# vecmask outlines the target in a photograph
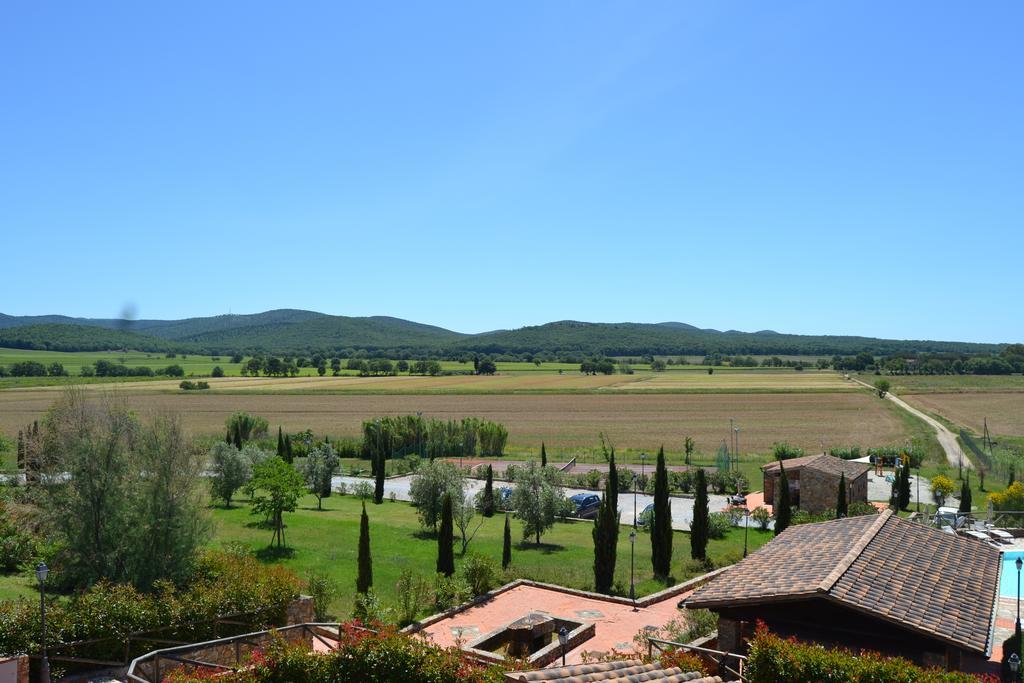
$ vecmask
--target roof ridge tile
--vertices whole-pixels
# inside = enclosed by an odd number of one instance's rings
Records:
[[[893,511],[888,509],[881,512],[868,528],[863,532],[861,536],[833,569],[818,585],[817,592],[827,593],[856,560],[881,529],[892,516]]]

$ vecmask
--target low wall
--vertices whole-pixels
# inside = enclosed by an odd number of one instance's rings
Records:
[[[24,656],[6,659],[0,659],[0,683],[29,683],[29,661],[28,657]]]

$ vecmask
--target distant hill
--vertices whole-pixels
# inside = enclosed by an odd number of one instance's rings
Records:
[[[151,352],[183,351],[187,352],[194,350],[188,345],[151,336],[111,329],[105,327],[71,324],[54,324],[34,324],[16,327],[8,327],[0,329],[0,347],[40,350],[63,351],[102,351],[127,349]]]
[[[1003,345],[921,340],[896,340],[849,336],[792,335],[769,330],[752,333],[703,329],[681,322],[645,323],[596,323],[565,320],[541,325],[469,335],[433,326],[386,316],[360,317],[335,316],[306,310],[281,309],[248,315],[227,315],[176,320],[151,320],[83,319],[56,315],[19,317],[0,314],[0,346],[62,350],[103,350],[129,348],[147,351],[177,351],[216,354],[261,352],[280,354],[344,353],[363,349],[370,353],[453,357],[473,353],[522,356],[528,354],[581,357],[601,354],[610,356],[735,354],[752,355],[851,355],[864,351],[879,355],[904,352],[985,353],[998,352]]]

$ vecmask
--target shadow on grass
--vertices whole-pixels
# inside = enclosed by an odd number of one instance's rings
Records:
[[[274,530],[274,525],[271,521],[264,519],[260,520],[254,520],[247,523],[245,525],[246,528],[255,529]]]
[[[411,533],[411,535],[418,540],[437,540],[437,531],[421,529]]]
[[[263,562],[275,561],[283,559],[289,559],[293,557],[295,553],[294,549],[290,547],[285,547],[269,546],[256,550],[254,554],[257,559]]]
[[[546,555],[567,550],[564,545],[548,543],[543,542],[539,544],[531,541],[520,541],[516,546],[516,550],[523,552],[538,552]]]

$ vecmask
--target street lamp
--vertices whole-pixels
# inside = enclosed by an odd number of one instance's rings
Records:
[[[50,675],[47,649],[46,626],[45,593],[45,584],[48,574],[48,568],[44,562],[40,562],[37,566],[35,572],[37,578],[39,582],[40,592],[41,620],[41,629],[42,633],[41,644],[42,655],[41,666],[41,681],[44,683],[50,683]]]
[[[558,640],[561,647],[562,659],[562,666],[566,666],[566,648],[568,641],[568,633],[566,627],[562,626],[558,632]]]
[[[635,585],[635,576],[634,572],[635,562],[635,543],[637,536],[637,532],[634,519],[634,526],[629,535],[631,546],[631,573],[630,594],[630,598],[633,604],[633,610],[634,612],[638,611],[636,606]]]
[[[744,544],[743,557],[746,558],[748,553],[748,543],[747,543],[749,523],[750,511],[745,504],[744,509]]]
[[[738,426],[734,428],[735,436],[735,447],[736,445],[734,460],[735,470],[739,471],[738,470],[739,446],[739,437],[740,429]]]
[[[919,461],[918,471],[916,477],[916,510],[919,514],[920,510],[920,491],[921,469],[921,465]]]
[[[1008,664],[1014,681],[1019,681],[1019,672],[1021,664],[1021,657],[1015,652],[1010,655],[1008,659]]]
[[[1021,581],[1021,575],[1022,567],[1024,567],[1024,561],[1019,556],[1016,560],[1015,564],[1017,572],[1017,609],[1015,627],[1015,633],[1019,641],[1021,633],[1020,606],[1020,597],[1021,593],[1020,589]]]

